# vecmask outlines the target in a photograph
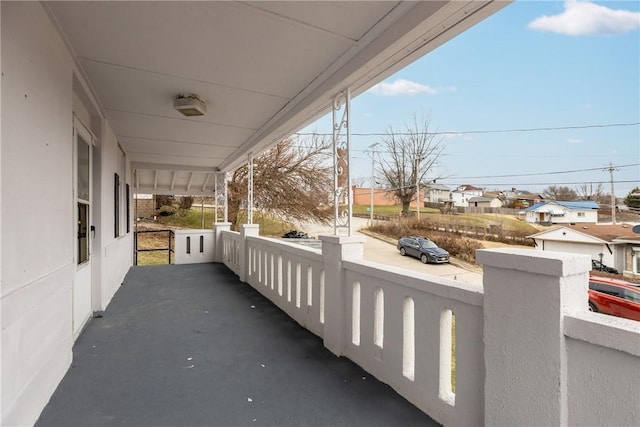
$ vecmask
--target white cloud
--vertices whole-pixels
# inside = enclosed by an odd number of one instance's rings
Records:
[[[572,144],[582,144],[583,142],[582,140],[574,138],[568,138],[566,141],[567,143]]]
[[[576,36],[583,35],[608,35],[625,33],[640,28],[640,13],[624,10],[615,10],[586,1],[572,0],[565,0],[564,11],[558,15],[550,16],[544,15],[529,23],[528,27],[532,29]]]
[[[419,94],[425,94],[434,95],[443,92],[456,92],[456,87],[451,87],[440,89],[403,79],[399,79],[393,82],[383,82],[374,86],[369,90],[373,93],[384,96],[411,96]]]

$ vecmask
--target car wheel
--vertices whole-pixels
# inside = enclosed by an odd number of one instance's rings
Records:
[[[427,255],[423,254],[422,254],[420,258],[421,262],[425,264],[427,264],[428,263],[428,259]]]
[[[589,305],[589,311],[594,312],[598,312],[597,308],[593,303],[589,302],[588,307]]]
[[[402,248],[400,248],[400,254],[401,256],[405,256],[406,255],[406,251],[404,247]]]

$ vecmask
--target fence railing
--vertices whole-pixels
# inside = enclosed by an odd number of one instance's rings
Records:
[[[145,253],[152,252],[167,252],[167,263],[172,264],[172,255],[174,251],[173,247],[174,231],[169,229],[164,229],[162,230],[142,230],[134,232],[134,265],[138,265],[139,261],[139,252]],[[154,235],[155,234],[166,234],[167,247],[140,247],[140,243],[139,235],[148,236]],[[158,239],[162,240],[162,237]]]
[[[474,285],[363,261],[363,239],[359,237],[322,236],[322,251],[274,239],[257,237],[257,227],[250,226],[237,233],[221,231],[222,261],[245,282],[251,285],[303,326],[323,338],[326,347],[336,354],[348,357],[443,425],[637,425],[640,417],[640,322],[587,312],[589,257],[521,249],[479,250],[478,259],[484,266],[484,285]]]

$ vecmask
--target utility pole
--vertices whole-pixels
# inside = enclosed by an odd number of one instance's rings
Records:
[[[417,218],[419,222],[420,220],[420,194],[419,179],[419,175],[420,157],[416,157],[416,165],[415,169],[416,177],[416,189],[417,211]]]
[[[375,147],[379,145],[379,143],[374,143],[368,147],[372,150],[371,155],[372,164],[371,167],[370,195],[370,226],[373,226],[374,216],[374,197],[375,169],[374,164],[375,166]]]
[[[612,223],[616,225],[616,217],[615,213],[616,205],[616,199],[614,191],[614,181],[613,172],[619,170],[615,168],[614,168],[611,162],[610,162],[608,167],[602,170],[607,171],[610,173],[611,196],[611,209]]]

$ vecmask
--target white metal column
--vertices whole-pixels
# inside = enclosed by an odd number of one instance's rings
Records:
[[[251,152],[248,154],[247,167],[248,168],[247,173],[248,191],[247,198],[247,224],[253,224],[253,155]]]
[[[350,91],[348,88],[336,96],[333,101],[333,109],[332,113],[333,121],[333,147],[334,169],[334,235],[343,234],[352,235],[352,199],[350,167]]]

